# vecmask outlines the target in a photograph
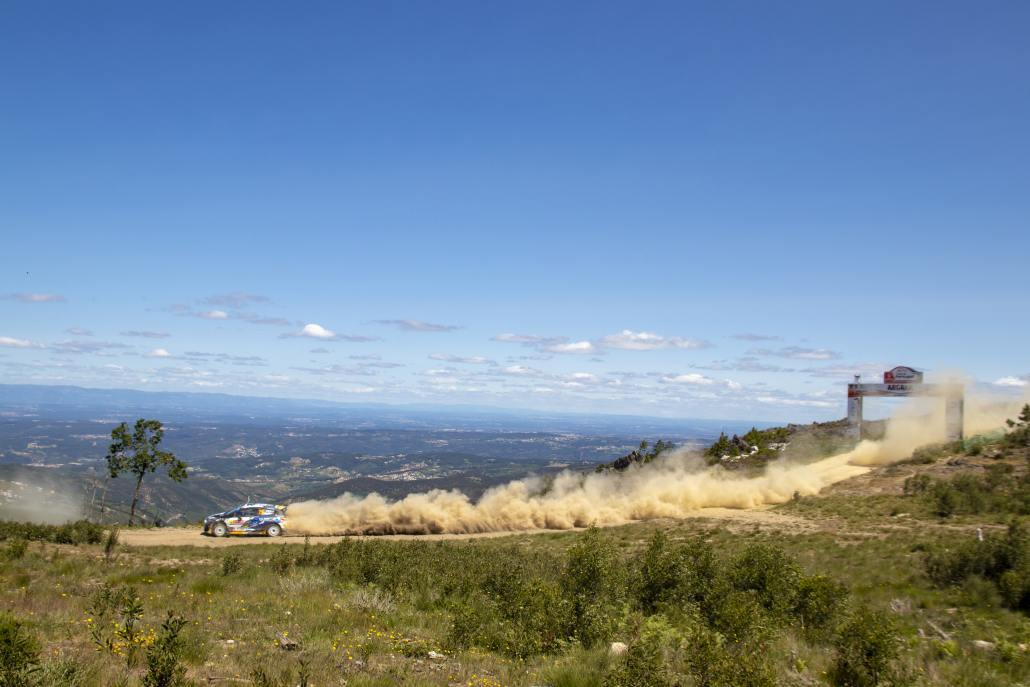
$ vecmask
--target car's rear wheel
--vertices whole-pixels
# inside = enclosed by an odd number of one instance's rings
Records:
[[[281,527],[277,524],[271,524],[266,530],[267,536],[272,537],[277,537],[281,535],[282,531]]]
[[[218,522],[213,525],[210,531],[213,536],[218,537],[223,537],[227,535],[228,531],[227,525],[223,522]]]

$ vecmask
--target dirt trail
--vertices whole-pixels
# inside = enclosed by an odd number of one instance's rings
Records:
[[[198,528],[124,529],[120,534],[120,541],[127,545],[142,547],[169,546],[221,547],[238,545],[298,543],[303,540],[303,535],[294,535],[271,538],[259,536],[234,536],[218,538],[203,535]],[[797,532],[816,530],[814,522],[801,517],[777,512],[767,506],[753,509],[709,508],[698,509],[685,520],[709,520],[726,522],[729,526],[761,526]],[[557,530],[540,529],[535,530],[462,534],[386,535],[373,535],[377,538],[393,540],[423,540],[427,541],[460,540],[566,532],[571,530]],[[310,536],[311,543],[334,543],[342,540],[345,536]]]
[[[222,547],[238,545],[299,543],[304,540],[303,535],[287,535],[275,538],[260,536],[233,536],[218,538],[203,535],[199,528],[175,528],[124,530],[120,532],[120,543],[133,546],[179,546]],[[415,535],[381,535],[376,538],[403,540],[439,540],[485,538],[511,535],[517,533],[505,532],[492,532],[479,534],[465,535],[443,534]],[[334,543],[344,539],[344,535],[325,536],[310,536],[310,542],[319,544]],[[539,533],[548,532],[540,529]]]

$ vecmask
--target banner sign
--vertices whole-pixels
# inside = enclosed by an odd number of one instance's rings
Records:
[[[905,384],[917,384],[923,382],[923,373],[913,368],[905,366],[898,366],[884,373],[884,384],[892,384],[896,383]]]

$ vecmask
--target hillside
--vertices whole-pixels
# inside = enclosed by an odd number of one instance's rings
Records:
[[[17,528],[0,528],[7,564],[0,569],[3,631],[43,642],[46,651],[38,657],[43,685],[178,684],[332,685],[547,686],[799,685],[1022,685],[1029,681],[1030,537],[1017,519],[1030,511],[1030,421],[1008,434],[921,449],[911,459],[839,483],[820,494],[759,511],[703,511],[685,520],[657,520],[602,530],[448,540],[337,538],[333,544],[230,539],[218,553],[206,548],[114,545],[19,542]],[[146,683],[164,665],[179,682]],[[33,538],[53,535],[25,530]]]

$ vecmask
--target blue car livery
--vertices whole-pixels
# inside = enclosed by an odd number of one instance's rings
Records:
[[[280,536],[284,532],[286,524],[285,507],[269,504],[252,504],[248,503],[235,509],[211,515],[205,518],[203,532],[208,535],[219,537],[230,535],[263,535],[273,537]]]

